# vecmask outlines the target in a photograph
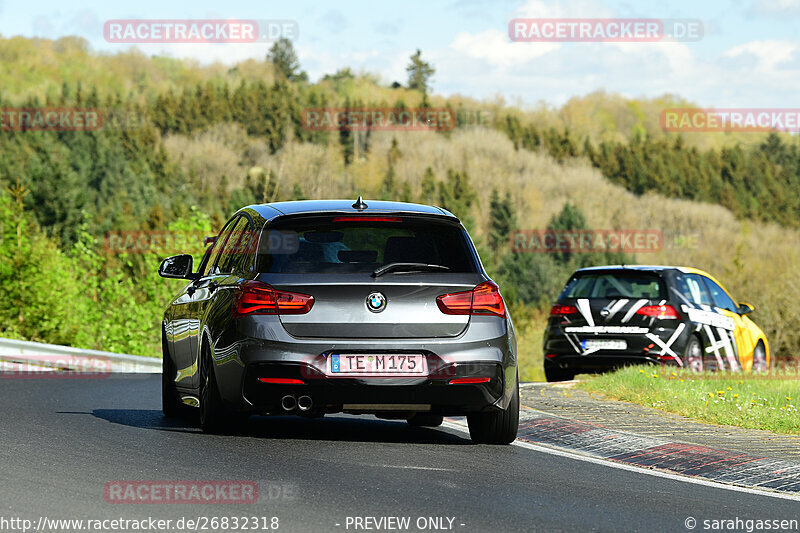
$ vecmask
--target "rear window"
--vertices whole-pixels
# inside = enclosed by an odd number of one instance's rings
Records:
[[[561,295],[561,298],[614,299],[622,298],[639,299],[664,299],[666,293],[663,282],[660,277],[654,274],[622,272],[618,273],[598,273],[580,274],[571,278]]]
[[[257,257],[257,267],[259,273],[332,273],[339,272],[352,273],[371,272],[389,263],[421,263],[445,266],[452,273],[476,273],[478,269],[472,248],[463,229],[459,226],[428,219],[404,219],[398,218],[393,221],[355,221],[351,220],[335,221],[333,217],[290,219],[270,226],[262,232]],[[346,219],[356,217],[340,217]]]

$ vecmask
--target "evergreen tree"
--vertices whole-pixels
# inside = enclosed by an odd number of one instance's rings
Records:
[[[506,192],[505,197],[501,200],[497,190],[493,188],[490,198],[490,215],[488,239],[490,248],[495,252],[499,250],[507,243],[512,231],[516,228],[516,215],[510,194]]]
[[[432,204],[437,203],[436,196],[436,180],[432,168],[429,166],[425,168],[425,172],[421,181],[421,194],[420,203],[431,205]]]
[[[268,61],[273,64],[277,72],[290,82],[303,81],[307,81],[307,74],[300,70],[300,63],[291,40],[283,36],[275,42],[270,49],[267,56]]]
[[[410,58],[410,62],[406,69],[408,76],[408,89],[421,91],[425,96],[429,90],[431,78],[435,72],[435,68],[421,58],[421,52],[418,48],[415,53]]]
[[[393,166],[390,165],[382,181],[378,199],[385,200],[396,200],[395,183],[396,174]]]

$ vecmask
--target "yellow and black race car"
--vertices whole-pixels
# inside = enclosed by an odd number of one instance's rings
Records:
[[[602,266],[580,269],[572,275],[552,309],[544,337],[544,368],[548,382],[572,379],[576,373],[598,372],[633,363],[668,363],[695,370],[711,369],[766,371],[769,367],[769,349],[765,333],[747,316],[755,308],[746,302],[737,304],[720,283],[707,273],[693,268],[661,266]]]

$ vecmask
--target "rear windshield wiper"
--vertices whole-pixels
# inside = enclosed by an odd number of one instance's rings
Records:
[[[385,265],[377,269],[372,273],[372,277],[378,277],[391,272],[402,272],[425,271],[446,271],[451,269],[449,267],[441,265],[420,263],[410,263],[394,262]]]

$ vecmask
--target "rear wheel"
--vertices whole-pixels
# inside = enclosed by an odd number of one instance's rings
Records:
[[[423,413],[417,413],[406,420],[412,427],[439,427],[443,422],[443,415],[438,415]]]
[[[562,369],[554,367],[545,366],[544,370],[546,379],[549,382],[553,382],[568,381],[573,380],[575,376],[574,372],[566,369]]]
[[[174,365],[169,354],[166,339],[162,334],[162,411],[165,417],[170,418],[178,418],[185,414],[186,411],[181,401],[179,400],[177,390],[174,381],[175,370]]]
[[[766,352],[764,344],[760,341],[759,341],[753,352],[753,359],[752,372],[766,372],[767,370]]]
[[[207,348],[204,348],[201,355],[200,376],[200,426],[203,432],[214,434],[223,433],[231,429],[233,417],[225,407],[219,392],[215,375],[214,366],[210,359],[210,355]]]
[[[686,347],[684,359],[684,367],[695,372],[700,372],[704,370],[703,357],[703,353],[702,346],[699,339],[694,335],[692,335],[689,340]]]
[[[474,413],[467,416],[469,431],[471,438],[475,443],[492,444],[509,444],[516,439],[519,421],[519,386],[517,377],[512,398],[507,408],[501,411]]]

